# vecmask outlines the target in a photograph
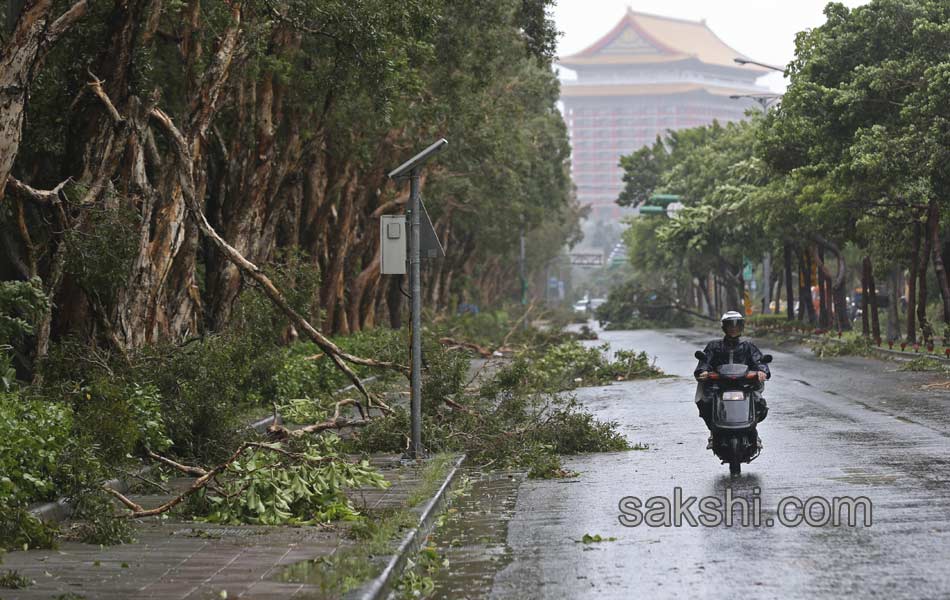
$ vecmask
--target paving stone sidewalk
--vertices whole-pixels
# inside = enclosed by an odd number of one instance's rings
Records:
[[[48,600],[72,593],[68,598],[105,599],[173,599],[184,600],[242,598],[259,600],[326,597],[313,585],[281,582],[276,579],[288,565],[329,555],[350,544],[342,527],[290,527],[232,526],[150,519],[137,523],[136,543],[107,547],[70,542],[61,544],[57,550],[34,550],[4,554],[0,574],[12,570],[36,582],[25,589],[15,590],[0,589],[0,600]],[[357,506],[368,510],[405,507],[408,499],[421,481],[421,466],[402,464],[396,456],[384,456],[372,461],[393,485],[385,490],[358,490],[349,494]],[[136,500],[151,506],[163,500],[161,496],[136,496]]]

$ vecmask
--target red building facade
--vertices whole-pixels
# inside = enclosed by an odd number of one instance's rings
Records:
[[[623,187],[619,158],[655,141],[656,137],[668,131],[708,124],[715,120],[726,122],[743,119],[752,101],[747,99],[730,99],[732,95],[768,93],[768,89],[756,85],[755,80],[768,71],[759,67],[736,64],[735,58],[746,58],[722,42],[705,24],[629,11],[609,33],[580,53],[560,59],[558,65],[576,72],[577,80],[563,79],[561,98],[572,146],[572,174],[581,204],[592,206],[590,220],[619,219],[620,209],[615,202]]]

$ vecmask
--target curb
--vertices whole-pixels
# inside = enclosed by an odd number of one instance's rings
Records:
[[[68,498],[61,498],[54,501],[36,505],[28,509],[33,516],[45,522],[63,522],[73,515],[73,508]],[[270,415],[241,429],[253,429],[260,433],[264,433],[275,421],[275,415]],[[108,486],[123,494],[127,493],[131,487],[126,478],[117,478],[104,482],[104,485]],[[148,475],[159,466],[157,462],[143,467],[130,477],[134,479],[136,475],[144,477]],[[340,394],[355,389],[355,385],[351,384],[333,393]],[[363,385],[375,382],[379,376],[372,376],[362,380]],[[280,414],[277,412],[276,419],[281,420]]]
[[[463,453],[451,468],[439,489],[426,505],[421,513],[418,525],[406,533],[394,554],[389,559],[383,571],[372,581],[350,594],[343,596],[348,600],[382,600],[389,597],[392,590],[393,585],[401,575],[410,556],[418,551],[427,535],[431,532],[432,526],[436,518],[442,511],[446,503],[447,492],[452,486],[466,457]]]

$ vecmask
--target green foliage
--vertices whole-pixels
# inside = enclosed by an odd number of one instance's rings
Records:
[[[841,338],[837,338],[829,336],[824,336],[815,341],[811,342],[812,350],[816,355],[822,358],[845,356],[867,356],[872,354],[872,344],[870,339],[854,333],[848,333]]]
[[[439,334],[455,339],[464,340],[487,347],[497,347],[508,334],[516,325],[516,318],[511,311],[501,309],[492,311],[484,310],[476,314],[468,313],[458,315],[439,323]]]
[[[609,542],[615,541],[618,539],[615,537],[604,537],[599,534],[592,535],[588,533],[585,533],[581,540],[576,540],[576,543],[590,544],[594,543]]]
[[[349,380],[313,342],[299,342],[288,348],[273,377],[276,398],[281,404],[297,399],[327,399],[337,391],[350,384]],[[372,356],[378,360],[407,364],[408,342],[406,332],[383,328],[375,328],[350,335],[334,338],[334,342],[345,351],[360,356]],[[354,366],[356,372],[364,376],[371,373],[366,367]],[[385,377],[391,374],[375,372],[372,373]]]
[[[483,386],[481,392],[483,396],[490,397],[505,391],[517,393],[550,393],[573,389],[577,387],[600,385],[616,380],[655,377],[663,374],[653,366],[645,352],[617,351],[615,355],[616,361],[610,361],[605,357],[610,345],[606,344],[596,347],[584,347],[578,342],[566,342],[552,347],[542,353],[524,353],[516,357],[510,364],[499,370],[493,378]]]
[[[629,329],[675,327],[685,327],[690,325],[690,320],[686,314],[672,307],[677,303],[671,290],[665,288],[655,289],[645,287],[637,277],[626,281],[612,288],[605,303],[596,309],[595,316],[599,321],[608,323],[607,329]]]
[[[449,566],[449,561],[438,553],[437,548],[433,546],[425,546],[417,552],[415,556],[408,559],[405,570],[396,585],[396,591],[402,599],[426,597],[434,592],[435,588],[432,576],[436,574],[441,568]]]
[[[137,251],[140,218],[137,212],[112,200],[102,205],[84,207],[85,223],[82,229],[71,228],[66,231],[64,242],[67,248],[65,269],[75,280],[76,284],[85,289],[93,301],[108,307],[116,297],[118,291],[125,283]]]
[[[56,487],[55,480],[60,472],[63,461],[75,447],[72,436],[73,414],[69,407],[61,403],[53,403],[26,397],[19,393],[3,392],[0,396],[0,505],[11,508],[24,507],[33,502],[53,499]]]
[[[901,371],[926,372],[939,372],[945,374],[950,374],[950,367],[938,359],[927,356],[919,356],[901,364],[897,369]]]
[[[12,570],[0,575],[0,588],[9,589],[23,589],[35,583],[30,579],[21,575],[16,570]]]
[[[0,347],[13,344],[25,336],[33,334],[34,329],[33,324],[43,312],[49,309],[50,303],[48,298],[43,291],[42,284],[38,278],[28,281],[0,281]],[[4,388],[9,389],[5,377],[4,382]]]
[[[366,460],[355,464],[342,455],[339,438],[332,434],[299,441],[289,449],[271,444],[270,449],[258,448],[249,451],[227,468],[227,474],[218,491],[212,491],[205,496],[209,512],[204,518],[211,522],[226,523],[247,523],[268,525],[308,523],[355,519],[358,513],[343,493],[344,489],[364,487],[388,487],[388,482]]]
[[[426,371],[427,378],[446,380],[428,384],[470,411],[446,409],[440,396],[423,397],[423,436],[430,451],[465,451],[476,464],[523,468],[533,477],[561,477],[570,475],[561,466],[558,455],[623,450],[630,447],[616,424],[598,421],[572,398],[556,393],[583,385],[596,385],[616,380],[658,376],[662,373],[651,364],[645,352],[618,351],[613,362],[604,357],[604,347],[586,348],[573,341],[550,346],[547,351],[522,353],[486,381],[477,392],[461,389],[456,373],[450,369]],[[409,421],[407,411],[398,408],[393,414],[377,419],[359,430],[349,445],[355,452],[397,452],[405,449]]]
[[[263,399],[273,397],[272,374],[279,363],[281,354],[277,346],[260,344],[250,335],[227,334],[208,338],[179,348],[155,348],[134,373],[135,380],[148,382],[159,390],[162,398],[162,410],[169,438],[173,441],[172,450],[180,456],[211,462],[222,460],[230,448],[235,448],[241,423],[239,416],[244,409],[263,404]]]
[[[73,527],[65,536],[69,539],[77,539],[84,543],[104,546],[135,542],[134,527],[129,519],[116,515],[114,502],[107,494],[100,489],[86,489],[83,494],[73,497],[74,509],[73,518],[76,522]]]
[[[95,438],[104,459],[112,463],[118,463],[125,457],[144,448],[149,448],[157,452],[163,451],[172,445],[172,440],[168,437],[161,408],[161,397],[155,385],[128,384],[112,379],[100,378],[79,390],[75,404],[76,417],[79,428]]]
[[[55,524],[45,523],[34,516],[25,508],[0,503],[0,550],[26,550],[32,548],[41,548],[50,549],[56,547],[56,537],[58,530]]]

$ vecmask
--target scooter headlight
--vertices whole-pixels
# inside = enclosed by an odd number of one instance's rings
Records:
[[[743,391],[727,391],[723,393],[723,400],[729,401],[733,401],[742,400],[745,398]]]

